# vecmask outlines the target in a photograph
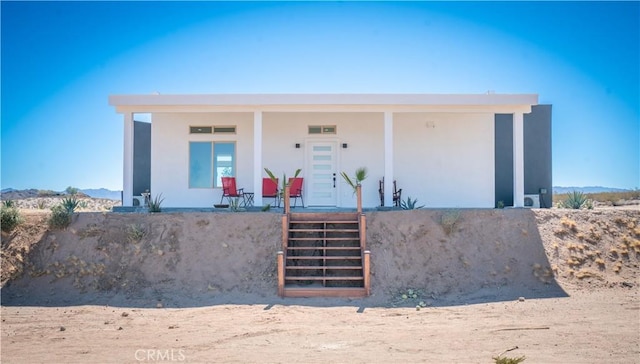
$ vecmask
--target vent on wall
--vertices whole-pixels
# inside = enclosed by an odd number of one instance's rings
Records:
[[[525,194],[524,199],[524,207],[529,208],[540,208],[540,199],[538,194]]]

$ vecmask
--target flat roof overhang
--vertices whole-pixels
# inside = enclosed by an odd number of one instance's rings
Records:
[[[276,112],[446,112],[486,112],[497,113],[530,112],[531,106],[538,104],[538,94],[502,94],[489,93],[485,94],[192,94],[170,95],[157,94],[141,95],[109,95],[109,104],[115,107],[118,113],[133,112],[249,112],[253,111]]]

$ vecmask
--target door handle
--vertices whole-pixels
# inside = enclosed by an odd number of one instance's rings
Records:
[[[333,188],[336,188],[336,173],[333,173]]]

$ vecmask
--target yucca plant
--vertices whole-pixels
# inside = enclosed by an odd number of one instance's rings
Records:
[[[79,203],[78,199],[74,196],[66,198],[65,198],[61,201],[61,205],[69,214],[73,214],[78,207]]]
[[[424,207],[424,205],[418,206],[416,206],[418,200],[417,199],[412,200],[411,197],[407,197],[407,199],[403,201],[404,200],[401,200],[400,205],[402,209],[407,210],[420,209]]]
[[[15,202],[12,200],[6,200],[4,201],[3,202],[3,206],[7,208],[15,207]]]
[[[567,196],[565,200],[560,202],[558,206],[562,208],[576,209],[580,209],[584,207],[588,207],[592,205],[587,197],[584,193],[580,191],[575,190],[566,194]]]
[[[161,212],[161,205],[165,198],[161,198],[162,194],[158,194],[155,198],[149,198],[148,211],[151,213],[157,213]]]
[[[366,167],[361,167],[356,169],[354,178],[352,179],[345,171],[341,172],[341,175],[347,184],[352,187],[353,191],[354,195],[355,194],[357,190],[357,186],[361,185],[361,182],[365,180],[367,177],[367,172],[368,174]]]

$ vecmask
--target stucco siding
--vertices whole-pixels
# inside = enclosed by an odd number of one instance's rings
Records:
[[[408,197],[417,198],[420,205],[437,208],[476,207],[489,208],[494,206],[494,114],[475,114],[399,113],[394,115],[394,146],[395,150],[394,161],[395,171],[394,176],[402,193],[403,200]]]
[[[287,113],[263,113],[263,165],[273,171],[279,178],[283,172],[289,176],[298,168],[302,168],[301,176],[305,178],[305,185],[308,181],[309,167],[307,162],[308,144],[314,141],[334,141],[337,147],[336,151],[338,164],[336,171],[337,205],[346,207],[355,206],[356,201],[351,188],[346,184],[340,176],[340,172],[344,171],[353,176],[357,167],[367,167],[369,174],[369,178],[363,182],[363,207],[374,207],[379,205],[377,180],[382,177],[384,171],[383,160],[383,113],[316,113],[291,112]],[[309,135],[308,130],[308,125],[327,125],[336,126],[336,134]],[[300,149],[295,148],[296,143],[300,143]],[[342,148],[343,143],[347,143],[347,148]]]
[[[189,141],[217,141],[236,142],[236,170],[238,187],[251,186],[253,178],[252,166],[253,134],[253,113],[153,113],[151,157],[151,191],[154,196],[162,192],[164,199],[163,207],[210,207],[221,200],[221,188],[189,188]],[[212,126],[214,125],[236,125],[236,134],[189,134],[189,126]]]

